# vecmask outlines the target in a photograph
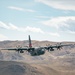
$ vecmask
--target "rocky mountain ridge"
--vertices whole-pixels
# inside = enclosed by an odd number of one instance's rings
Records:
[[[62,42],[62,44],[73,44],[70,46],[64,47],[60,50],[54,49],[56,50],[51,52],[45,51],[47,52],[43,55],[39,56],[29,56],[31,55],[27,52],[22,53],[24,54],[17,53],[19,52],[4,50],[0,50],[0,75],[74,75],[75,73],[75,42]],[[0,44],[0,48],[15,48],[19,45],[23,47],[24,47],[28,46],[28,42],[27,40],[25,41],[1,41]],[[58,42],[41,41],[40,41],[32,41],[33,47],[34,47],[46,46],[47,43],[47,46],[51,45],[56,45]]]

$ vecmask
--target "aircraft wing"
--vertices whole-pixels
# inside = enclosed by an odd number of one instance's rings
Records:
[[[46,49],[47,49],[47,50],[56,48],[59,49],[65,46],[71,46],[72,44],[60,45],[62,44],[58,45],[54,45],[53,47],[53,45],[45,47],[42,47]]]
[[[3,50],[16,50],[16,48],[10,48],[8,49],[0,49]]]
[[[3,48],[5,49],[0,49],[3,50],[29,50],[26,48]]]
[[[7,49],[2,49],[0,50],[5,50],[16,51],[19,53],[20,51],[20,53],[24,53],[24,49],[26,51],[28,51],[29,48],[5,48]]]
[[[49,46],[48,49],[49,47],[56,48],[66,46],[70,46],[72,44],[67,44],[69,45],[61,45]]]

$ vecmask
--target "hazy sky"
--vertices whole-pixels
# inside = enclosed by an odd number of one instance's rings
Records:
[[[0,40],[26,40],[28,39],[28,35],[31,35],[31,38],[34,40],[41,40],[58,41],[74,41],[75,43],[75,0],[0,0]]]

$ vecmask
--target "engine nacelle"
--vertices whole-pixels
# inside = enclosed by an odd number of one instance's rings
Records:
[[[24,53],[23,49],[22,51],[21,49],[20,53]]]
[[[50,51],[54,51],[54,49],[50,49]]]

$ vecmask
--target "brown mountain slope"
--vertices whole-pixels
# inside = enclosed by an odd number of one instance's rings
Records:
[[[10,61],[0,61],[0,75],[75,75],[75,71],[70,71],[66,70],[68,71],[63,70],[59,70],[59,67],[55,68],[57,67],[53,66],[53,64],[51,65],[52,64],[47,65],[49,64],[45,65],[47,64],[28,64],[20,62]],[[66,65],[66,67],[67,67],[67,66]]]
[[[9,61],[0,61],[0,75],[45,75],[39,71],[34,67],[33,67],[28,64],[19,62]]]
[[[0,48],[6,48],[15,47],[19,45],[23,47],[28,46],[28,44],[29,44],[27,40],[23,40],[25,41],[0,41]],[[43,46],[50,45],[56,45],[57,43],[61,43],[60,42],[56,42],[46,41],[40,41],[32,40],[32,46],[35,47]],[[61,42],[63,44],[75,44],[75,42]]]
[[[34,56],[36,57],[31,56],[26,52],[22,54],[12,51],[2,51],[1,49],[0,54],[0,75],[75,75],[75,45],[69,47],[65,47],[61,50],[54,49],[56,50],[52,52],[49,52],[45,51],[47,52],[43,55],[39,56]],[[19,45],[21,45],[23,47],[27,45],[28,45],[28,41],[4,41],[0,42],[0,48],[8,48],[12,47],[13,48]],[[46,46],[46,44],[56,44],[56,42],[42,41],[32,41],[33,46],[39,47],[39,45],[42,46]],[[63,44],[74,44],[74,42],[63,42]]]
[[[46,64],[48,65],[44,64],[40,64],[34,65],[34,64],[32,65],[38,68],[38,69],[46,75],[75,75],[75,71],[70,70],[72,71],[68,70],[70,68],[67,66],[63,66],[64,68],[68,68],[67,71],[65,69],[61,70],[60,71],[60,67],[63,68],[61,66],[59,67],[60,66],[55,66],[56,64],[56,62],[53,66],[53,64]],[[70,69],[72,68],[71,66]],[[74,67],[74,69],[75,69],[75,68]]]

